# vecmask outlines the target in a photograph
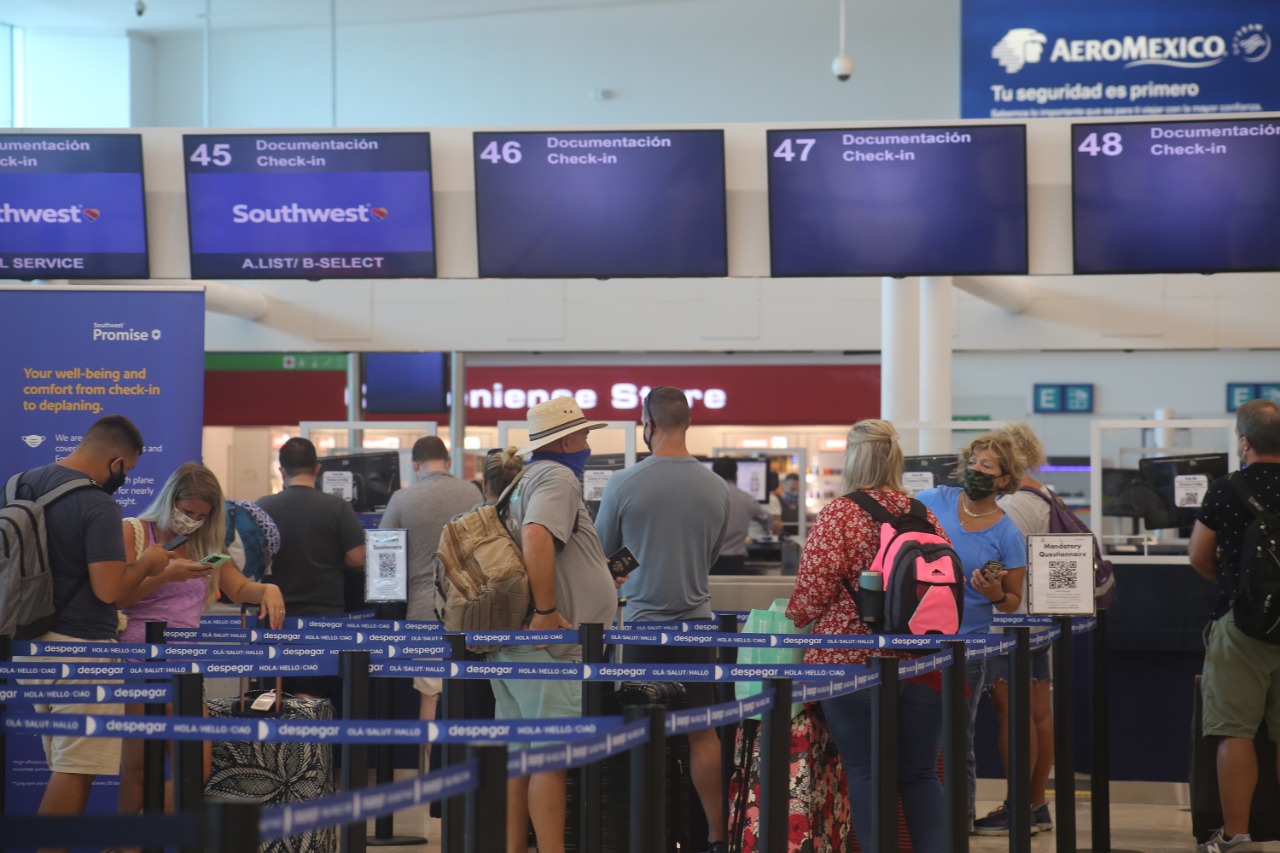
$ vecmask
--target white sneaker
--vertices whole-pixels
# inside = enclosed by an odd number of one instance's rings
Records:
[[[1251,836],[1247,833],[1239,834],[1230,839],[1226,839],[1224,835],[1224,828],[1220,827],[1204,843],[1197,846],[1196,853],[1224,853],[1231,850],[1243,850],[1243,846],[1252,842]]]

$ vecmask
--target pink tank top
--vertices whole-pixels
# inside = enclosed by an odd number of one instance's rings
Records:
[[[169,627],[197,628],[207,594],[207,581],[200,579],[192,579],[187,581],[166,583],[141,600],[122,610],[128,618],[128,624],[118,639],[125,643],[145,643],[145,625],[147,621],[165,620]],[[144,548],[154,543],[154,529],[150,522],[142,522],[146,537]]]

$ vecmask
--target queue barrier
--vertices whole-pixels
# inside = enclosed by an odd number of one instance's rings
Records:
[[[557,664],[555,674],[545,665],[532,665],[529,677],[556,677],[579,678],[586,682],[615,681],[620,679],[733,681],[766,679],[773,685],[769,692],[739,702],[659,716],[662,731],[651,730],[650,738],[726,724],[758,712],[767,704],[772,712],[779,690],[791,691],[791,679],[826,679],[821,683],[797,684],[797,700],[814,701],[858,689],[866,689],[939,669],[944,671],[944,683],[953,672],[957,661],[963,662],[966,653],[982,657],[1001,654],[1012,647],[1015,657],[1014,676],[1016,697],[1020,669],[1017,659],[1031,649],[1071,635],[1073,630],[1093,630],[1101,620],[1077,619],[1073,627],[1072,619],[1040,619],[1024,617],[1018,620],[999,620],[1016,630],[1008,637],[932,637],[924,644],[919,637],[834,637],[807,635],[742,635],[707,629],[701,625],[684,632],[685,625],[673,624],[670,631],[659,631],[655,642],[677,645],[693,644],[729,648],[745,645],[803,645],[835,647],[853,645],[878,648],[906,648],[912,650],[942,647],[942,651],[903,662],[889,658],[880,658],[875,666],[846,667],[790,665],[786,666],[743,666],[719,664],[705,667],[678,667],[670,665],[646,665],[638,670],[635,665],[583,664]],[[346,791],[332,797],[352,799],[291,805],[290,817],[278,816],[259,827],[260,831],[304,831],[304,819],[331,820],[315,825],[320,827],[362,818],[386,813],[415,803],[424,795],[423,782],[428,776],[393,784],[399,787]],[[634,724],[631,729],[622,728],[617,718],[605,718],[615,730],[582,735],[581,739],[559,745],[524,750],[504,760],[507,772],[519,775],[541,769],[580,767],[627,748],[638,748],[643,734],[642,725]],[[389,737],[400,737],[417,742],[428,740],[445,743],[476,742],[477,731],[459,731],[459,737],[450,737],[447,731],[430,731],[429,726],[449,726],[449,723],[407,724],[400,730],[400,723],[373,720],[348,721],[340,729],[340,737],[359,744],[382,743]],[[152,733],[141,736],[165,739],[198,740],[211,736],[221,739],[232,739],[222,732],[201,731],[200,726],[209,722],[206,718],[168,718],[172,726],[162,725],[165,718],[145,717],[127,718],[85,716],[74,720],[86,730],[100,721],[103,735],[119,736],[105,730],[111,720],[117,725],[139,726]],[[396,660],[394,644],[390,644],[383,659],[373,661],[367,649],[362,656],[367,675],[400,676],[411,673],[407,670],[428,671],[433,667],[445,678],[495,677],[495,673],[484,669],[488,664],[475,665],[462,661],[439,662]],[[186,661],[124,665],[123,677],[155,677],[173,667],[175,672],[198,672],[203,663],[197,651],[189,647],[185,650],[191,659]],[[251,727],[256,738],[313,740],[316,733],[300,729],[281,732],[271,724],[297,725],[296,721],[247,720],[246,738]],[[0,701],[25,703],[39,701],[54,694],[38,692],[58,688],[21,687],[0,689]],[[322,668],[321,660],[292,664],[272,660],[269,650],[265,656],[258,651],[250,668],[277,672],[281,666]],[[773,809],[765,808],[762,817],[763,851],[771,851],[768,840],[770,836],[780,837],[778,815]],[[4,730],[30,730],[36,715],[5,712]],[[610,641],[654,642],[653,631],[645,630],[637,632],[601,632]],[[30,664],[0,664],[0,678],[30,678]],[[321,646],[325,658],[347,651],[341,647],[360,635],[356,632],[350,637],[330,637],[331,645]],[[102,701],[108,701],[112,691],[128,689],[128,685],[86,685],[75,688],[91,690]],[[775,753],[771,760],[767,754],[762,756],[762,771],[762,784],[767,784],[766,775],[778,775],[778,763],[784,756]],[[285,632],[259,632],[254,642],[288,642],[296,639]],[[162,691],[150,695],[155,702],[166,702],[173,694],[161,685],[149,685],[147,689],[159,687]],[[171,645],[160,647],[153,646],[140,649],[153,657],[170,654]],[[73,664],[60,664],[57,677],[67,677],[64,673],[88,674]],[[521,737],[533,738],[546,734],[535,725],[520,732]],[[472,782],[463,780],[464,773],[459,771],[456,790],[448,788],[455,796]],[[1028,625],[1051,625],[1051,631],[1029,634]],[[1020,849],[1020,833],[1015,825],[1010,849]],[[421,635],[394,639],[422,643],[428,637]],[[500,721],[456,721],[460,727],[469,722],[491,726]],[[891,784],[874,786],[878,795],[886,787],[896,790],[896,782],[889,778]],[[452,647],[439,649],[443,658],[456,648],[459,640],[454,640]],[[515,677],[516,664],[501,664],[514,668],[500,676],[506,678]],[[778,727],[781,715],[771,713],[765,717]],[[66,715],[48,715],[65,717],[48,725],[69,725]],[[776,798],[784,811],[780,814],[785,823],[785,798]],[[1067,822],[1059,817],[1060,831],[1068,828]],[[882,747],[888,741],[881,735],[875,741]],[[579,632],[550,632],[564,637]],[[785,771],[781,776],[784,797],[786,789]],[[1064,643],[1056,643],[1060,658]],[[527,724],[531,721],[505,721],[513,724]],[[951,676],[952,694],[957,679]],[[1018,797],[1017,791],[1011,791],[1015,804]],[[1016,735],[1013,752],[1019,752]],[[433,788],[427,787],[424,794],[429,797]],[[430,785],[444,785],[443,781],[432,781]],[[190,731],[180,732],[179,727],[191,727]],[[1059,792],[1060,811],[1064,799]],[[121,648],[113,646],[112,651],[119,653]],[[877,760],[877,766],[885,765],[883,760]],[[1069,833],[1074,836],[1073,821]],[[297,670],[285,669],[287,675]],[[135,731],[128,736],[140,736]],[[1095,838],[1098,826],[1095,818]],[[493,761],[482,757],[479,761]]]

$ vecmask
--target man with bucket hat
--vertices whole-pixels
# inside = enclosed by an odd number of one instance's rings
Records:
[[[530,630],[559,630],[587,623],[612,623],[618,594],[583,498],[580,479],[590,452],[587,433],[606,424],[588,420],[573,397],[559,397],[531,407],[526,417],[530,440],[516,452],[531,455],[510,502],[509,524],[520,542],[533,602]],[[526,826],[531,817],[541,853],[564,853],[565,797],[565,771],[540,772],[508,782],[507,853],[523,853],[527,848]],[[581,683],[574,681],[493,680],[497,718],[540,719],[581,715]],[[509,646],[491,654],[490,661],[542,663],[582,660],[581,645],[556,644],[543,647]]]

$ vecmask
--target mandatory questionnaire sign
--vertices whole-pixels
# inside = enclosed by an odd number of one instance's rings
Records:
[[[1092,615],[1094,611],[1094,540],[1092,534],[1039,534],[1028,537],[1028,613],[1032,615]]]

